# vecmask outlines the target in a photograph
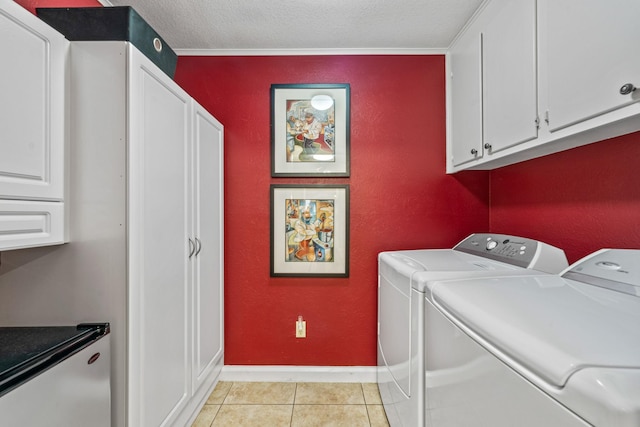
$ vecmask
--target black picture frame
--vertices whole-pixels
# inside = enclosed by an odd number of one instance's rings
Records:
[[[271,84],[271,177],[350,177],[350,84]]]
[[[349,185],[271,184],[270,189],[271,194],[270,201],[271,222],[270,231],[270,273],[272,277],[349,277]]]

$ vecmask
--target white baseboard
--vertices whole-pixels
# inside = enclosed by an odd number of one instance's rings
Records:
[[[265,366],[225,365],[222,369],[220,376],[221,381],[240,381],[245,382],[249,381],[266,382],[331,382],[376,383],[376,366],[284,366],[276,365]]]

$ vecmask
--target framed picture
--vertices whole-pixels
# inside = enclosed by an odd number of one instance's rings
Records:
[[[271,89],[271,131],[272,177],[322,177],[327,176],[348,177],[350,173],[350,147],[349,143],[350,127],[350,86],[346,84],[272,84]]]
[[[349,185],[317,185],[283,184],[281,185],[271,185],[271,276],[348,277],[349,273]]]

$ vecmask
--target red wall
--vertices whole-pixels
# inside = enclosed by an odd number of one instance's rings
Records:
[[[225,360],[227,364],[376,365],[377,273],[377,253],[384,250],[451,246],[472,232],[488,229],[488,172],[473,172],[449,176],[445,175],[445,113],[444,58],[440,56],[302,56],[298,57],[180,57],[175,80],[225,125]],[[350,277],[343,279],[274,278],[269,277],[269,184],[274,183],[348,183],[351,190]],[[351,177],[332,179],[273,179],[270,175],[270,87],[271,83],[351,83]],[[36,7],[78,7],[101,6],[97,0],[16,0],[34,14]],[[307,339],[295,339],[294,328],[298,315],[303,315],[307,322]]]
[[[36,13],[35,9],[41,7],[103,7],[97,0],[16,0],[14,1],[22,6],[26,9],[35,14]]]
[[[564,249],[571,263],[598,249],[606,247],[629,248],[640,248],[640,133],[639,132],[492,171],[491,176],[491,231],[496,232],[518,233],[556,245]]]
[[[488,172],[476,172],[447,176],[445,172],[445,109],[444,60],[442,56],[302,56],[298,57],[180,57],[175,80],[225,125],[225,364],[334,365],[376,365],[377,281],[377,253],[383,250],[451,246],[472,232],[488,229]],[[271,83],[351,83],[351,177],[330,179],[285,179],[270,177],[270,87]],[[271,278],[269,274],[270,199],[269,186],[273,183],[348,183],[351,190],[350,277],[342,279],[304,278]],[[296,339],[294,326],[299,314],[307,320],[307,339]]]
[[[376,254],[382,250],[437,247],[449,247],[471,232],[487,230],[536,238],[564,248],[570,263],[601,247],[640,248],[640,175],[636,172],[640,159],[640,132],[488,172],[470,172],[447,176],[445,172],[444,62],[441,56],[305,56],[297,57],[179,57],[176,80],[225,124],[225,276],[225,360],[227,364],[367,365],[376,364]],[[317,83],[350,82],[352,91],[351,140],[352,177],[336,179],[274,179],[270,177],[269,87],[273,83]],[[294,182],[351,184],[351,273],[349,279],[269,278],[269,184]],[[36,7],[101,6],[96,0],[16,0],[33,13]],[[294,323],[299,314],[308,321],[308,339],[294,339]]]

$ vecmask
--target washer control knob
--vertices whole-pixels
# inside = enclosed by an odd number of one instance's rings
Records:
[[[497,242],[494,240],[489,240],[486,244],[486,249],[489,250],[489,251],[494,249],[498,246],[498,242]]]

